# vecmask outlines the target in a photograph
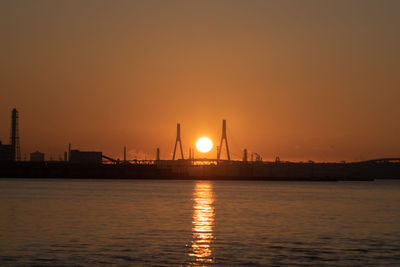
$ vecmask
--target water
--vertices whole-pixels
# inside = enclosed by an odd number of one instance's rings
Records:
[[[3,180],[0,184],[0,265],[78,266],[111,264],[120,265],[292,265],[302,266],[319,265],[351,265],[368,266],[385,265],[400,266],[400,181],[317,183],[264,182],[248,181],[198,181],[116,180]]]

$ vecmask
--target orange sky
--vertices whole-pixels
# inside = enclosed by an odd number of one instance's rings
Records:
[[[243,148],[260,153],[266,161],[279,156],[283,160],[309,160],[322,161],[353,160],[400,156],[400,51],[400,1],[198,1],[151,1],[7,1],[0,1],[0,140],[9,143],[11,109],[15,107],[20,111],[20,131],[22,156],[38,149],[56,158],[67,149],[68,141],[81,150],[98,150],[109,156],[121,157],[123,146],[127,145],[130,157],[155,158],[155,148],[160,146],[162,159],[171,157],[177,122],[181,123],[185,155],[199,136],[207,135],[217,144],[221,130],[221,120],[227,119],[229,140],[234,159],[241,157]]]

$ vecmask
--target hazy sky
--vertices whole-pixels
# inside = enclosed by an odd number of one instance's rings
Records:
[[[400,1],[350,1],[258,1],[254,0],[172,1],[2,1],[0,7],[0,141],[9,142],[11,109],[15,107],[20,111],[20,131],[22,156],[38,149],[56,158],[66,150],[69,141],[75,149],[98,150],[109,156],[121,157],[123,146],[127,145],[130,157],[154,158],[156,147],[160,147],[162,158],[171,157],[177,122],[181,123],[185,155],[199,136],[208,135],[216,144],[220,138],[222,118],[227,120],[229,140],[234,159],[241,157],[243,148],[260,153],[266,161],[279,156],[283,160],[314,160],[318,161],[351,160],[400,156]],[[215,156],[214,150],[206,156]]]

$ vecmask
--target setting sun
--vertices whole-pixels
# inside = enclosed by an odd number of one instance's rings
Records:
[[[212,141],[208,138],[206,137],[202,137],[197,140],[196,145],[197,150],[203,153],[209,152],[212,149],[213,145]]]

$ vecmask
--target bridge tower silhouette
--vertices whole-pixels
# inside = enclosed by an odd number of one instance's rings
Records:
[[[217,161],[221,160],[220,159],[222,149],[223,141],[225,140],[226,151],[227,155],[227,159],[230,160],[230,156],[228,143],[227,139],[226,128],[226,120],[223,120],[222,127],[222,133],[221,137],[220,144],[217,155]]]
[[[175,160],[176,150],[178,142],[179,142],[181,154],[181,159],[184,159],[182,145],[180,131],[180,125],[178,122],[177,127],[177,133],[176,140],[174,148],[173,156],[172,160]]]

